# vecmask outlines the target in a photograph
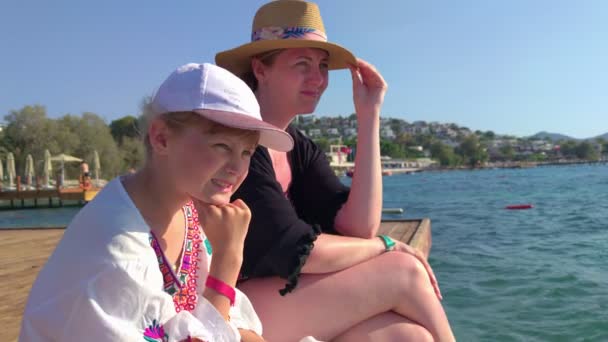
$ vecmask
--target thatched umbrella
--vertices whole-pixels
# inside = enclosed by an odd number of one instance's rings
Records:
[[[100,162],[99,155],[96,149],[94,152],[93,168],[94,168],[96,183],[97,186],[99,186],[99,180],[100,166],[101,168]]]
[[[26,184],[30,185],[32,184],[32,180],[35,175],[34,164],[33,157],[29,153],[26,158],[25,173]]]
[[[44,151],[44,159],[43,174],[46,187],[50,187],[50,178],[52,174],[52,168],[51,155],[48,149]]]
[[[80,162],[83,160],[82,159],[72,156],[65,154],[60,154],[51,158],[52,161],[57,161],[61,163],[61,184],[63,185],[65,181],[65,171],[64,164],[67,162]]]
[[[9,182],[9,188],[13,188],[14,186],[14,179],[16,175],[15,168],[15,164],[14,155],[10,151],[7,156],[7,174]]]

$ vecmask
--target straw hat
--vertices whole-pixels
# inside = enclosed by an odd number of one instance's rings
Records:
[[[216,64],[227,69],[240,76],[250,70],[250,61],[252,57],[271,50],[291,48],[319,48],[329,52],[329,69],[340,69],[347,68],[349,64],[356,65],[356,59],[350,51],[336,44],[328,42],[325,30],[318,6],[314,3],[298,0],[278,0],[266,4],[259,8],[254,18],[252,27],[251,42],[230,50],[221,52],[216,55]]]

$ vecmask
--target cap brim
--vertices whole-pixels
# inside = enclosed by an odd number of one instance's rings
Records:
[[[250,69],[250,59],[255,56],[267,51],[278,49],[297,48],[317,48],[325,50],[329,53],[329,64],[328,66],[330,70],[343,69],[347,68],[351,65],[357,65],[356,58],[349,50],[339,45],[329,42],[301,39],[282,39],[278,40],[261,40],[245,44],[233,49],[224,51],[216,54],[215,60],[217,65],[229,70],[238,76],[241,76]]]
[[[277,151],[288,152],[292,149],[294,144],[293,139],[290,134],[275,126],[266,122],[251,117],[247,115],[231,112],[205,109],[193,110],[198,114],[210,120],[221,124],[225,126],[241,129],[260,131],[260,137],[259,144],[266,147]]]

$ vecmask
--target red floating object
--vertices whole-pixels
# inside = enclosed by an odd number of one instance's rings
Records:
[[[505,209],[514,210],[530,209],[533,208],[533,205],[529,204],[518,204],[516,205],[509,205],[505,207]]]

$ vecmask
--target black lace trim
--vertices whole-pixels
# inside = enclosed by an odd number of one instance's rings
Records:
[[[313,231],[301,237],[297,244],[297,250],[295,256],[292,261],[289,268],[294,270],[287,276],[287,283],[284,288],[279,291],[280,295],[284,296],[288,293],[292,292],[297,286],[302,267],[303,267],[314,246],[314,242],[321,233],[321,229],[319,225],[313,225]]]

